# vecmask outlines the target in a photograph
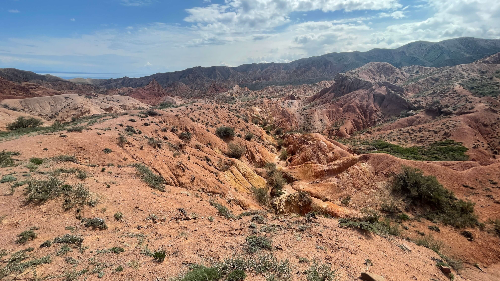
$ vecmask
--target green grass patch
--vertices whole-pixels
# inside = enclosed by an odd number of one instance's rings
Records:
[[[0,183],[8,183],[16,181],[18,179],[15,176],[11,175],[6,175],[4,176],[0,179]]]
[[[407,203],[418,210],[425,217],[433,221],[435,220],[440,221],[445,224],[460,228],[471,227],[475,227],[478,223],[477,217],[474,211],[474,203],[460,200],[455,197],[454,193],[444,188],[434,176],[424,176],[421,170],[408,167],[403,167],[403,171],[395,176],[392,181],[392,186],[393,192],[398,194],[405,198]]]
[[[0,280],[14,273],[20,274],[24,272],[29,269],[33,269],[42,264],[50,264],[52,261],[50,256],[40,257],[42,258],[36,258],[29,260],[29,257],[27,253],[30,250],[26,249],[13,253],[10,257],[6,262],[6,265],[2,268],[0,268]]]
[[[22,129],[35,128],[40,127],[43,123],[43,121],[39,119],[31,117],[25,117],[21,116],[16,119],[16,121],[7,125],[7,129],[11,131]]]
[[[428,146],[423,146],[403,147],[380,140],[376,140],[374,141],[361,143],[365,147],[361,149],[355,149],[356,152],[360,154],[373,153],[386,153],[403,159],[423,161],[465,161],[469,159],[465,153],[469,150],[461,144],[452,140],[447,140],[433,143]]]
[[[381,218],[379,214],[373,211],[365,211],[365,216],[358,218],[345,218],[339,219],[339,227],[346,228],[351,228],[359,230],[365,233],[372,233],[380,235],[391,235],[398,236],[400,233],[399,225],[397,223],[393,223],[388,219],[381,220]]]

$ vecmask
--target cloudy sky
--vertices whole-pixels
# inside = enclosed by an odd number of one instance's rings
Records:
[[[227,65],[234,66],[247,63],[270,62],[286,62],[301,58],[333,52],[364,51],[376,48],[394,48],[416,40],[436,41],[465,36],[485,38],[500,38],[500,1],[496,0],[251,0],[87,0],[83,1],[63,0],[0,0],[0,68],[11,67],[43,73],[51,73],[63,77],[137,77],[159,72],[175,71],[195,66]]]

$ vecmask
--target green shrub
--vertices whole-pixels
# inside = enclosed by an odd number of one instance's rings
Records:
[[[339,227],[346,228],[354,228],[366,233],[373,233],[381,235],[392,235],[396,236],[400,234],[400,232],[398,224],[394,224],[388,219],[380,220],[380,215],[373,211],[365,211],[365,216],[358,218],[343,218],[339,220]]]
[[[60,155],[53,158],[55,161],[62,162],[70,162],[77,163],[77,160],[75,156],[67,155]]]
[[[121,253],[125,251],[122,247],[113,247],[108,250],[111,252],[117,254]]]
[[[331,269],[331,265],[325,264],[321,264],[319,265],[315,263],[306,271],[306,277],[307,281],[332,281],[336,280],[336,278],[335,271]]]
[[[179,139],[186,141],[187,141],[191,140],[192,136],[193,135],[189,132],[187,131],[183,131],[185,132],[180,133],[178,137],[179,137]]]
[[[107,154],[108,154],[114,151],[110,150],[112,149],[106,148],[102,150],[104,151],[103,152]]]
[[[15,164],[15,160],[11,157],[20,154],[17,152],[13,152],[4,150],[0,152],[0,166],[1,168],[14,166]]]
[[[225,140],[229,139],[234,138],[235,134],[234,130],[232,127],[228,127],[222,126],[224,127],[218,127],[215,132],[218,137]]]
[[[144,165],[140,164],[134,164],[134,166],[141,177],[142,180],[150,186],[150,187],[158,190],[164,192],[165,190],[164,186],[165,182],[164,178],[159,175],[157,175],[151,171],[151,169]]]
[[[283,148],[280,153],[279,158],[280,160],[285,161],[288,159],[288,155],[287,150]]]
[[[254,197],[258,203],[264,206],[268,205],[268,204],[270,201],[270,197],[266,188],[257,188],[253,187],[252,190]]]
[[[40,126],[44,123],[39,119],[38,119],[31,117],[27,117],[19,116],[16,121],[7,125],[7,129],[12,131],[15,130],[23,129],[28,128],[35,128]]]
[[[219,271],[215,268],[202,266],[200,265],[196,265],[191,268],[191,270],[186,273],[182,279],[179,280],[184,281],[216,281],[221,279],[222,277]]]
[[[251,235],[253,236],[248,236],[246,239],[246,249],[248,253],[254,253],[262,249],[265,250],[271,250],[272,248],[272,241],[268,238],[264,236],[259,236]]]
[[[44,242],[40,245],[40,248],[46,248],[44,247],[48,248],[52,246],[52,241],[50,240],[48,240]]]
[[[421,146],[407,147],[403,147],[380,140],[375,140],[377,141],[363,143],[372,148],[368,149],[356,150],[357,153],[386,153],[403,159],[423,161],[464,161],[468,160],[468,156],[465,153],[469,150],[460,143],[455,142],[452,140],[447,140],[433,143],[426,147]]]
[[[66,235],[60,237],[56,237],[53,242],[53,243],[58,244],[66,244],[73,245],[77,247],[81,247],[82,244],[84,239],[81,237],[73,235],[68,234],[64,234]]]
[[[478,224],[477,216],[474,212],[474,203],[457,199],[452,192],[443,187],[434,176],[424,176],[421,170],[407,167],[404,167],[402,172],[394,176],[392,183],[393,191],[405,197],[409,204],[420,209],[426,217],[432,220],[438,220],[444,223],[458,228],[473,227]]]
[[[129,143],[125,136],[120,134],[118,138],[118,145],[121,147],[125,146],[124,145]]]
[[[217,209],[219,214],[220,215],[228,219],[234,219],[236,218],[228,208],[214,201],[210,201],[210,205],[211,205]]]
[[[12,175],[7,175],[3,176],[0,180],[0,183],[6,183],[13,182],[17,180],[17,178]]]
[[[430,249],[439,254],[441,247],[443,247],[443,243],[440,241],[435,240],[433,236],[431,235],[427,236],[425,236],[418,239],[414,242],[419,246],[423,246]]]
[[[245,272],[245,271],[238,269],[236,270],[234,270],[229,273],[226,278],[226,281],[243,281],[246,277],[247,276]]]
[[[41,158],[30,158],[30,163],[32,163],[36,165],[39,165],[43,164],[44,160]]]
[[[27,203],[42,204],[49,200],[54,199],[60,196],[63,192],[63,182],[54,177],[52,177],[47,180],[33,180],[29,181],[25,191],[26,201]]]
[[[282,195],[283,194],[282,190],[285,184],[286,184],[286,180],[283,177],[283,173],[279,170],[276,169],[276,165],[274,164],[269,164],[271,165],[266,165],[267,174],[266,176],[267,184],[270,190],[270,193],[271,197],[278,197]]]
[[[496,235],[500,237],[500,220],[498,219],[496,220],[495,220],[493,224],[495,233],[496,233]]]
[[[67,132],[77,132],[81,133],[85,128],[86,130],[86,127],[82,126],[75,126],[77,127],[72,127],[67,129]]]
[[[81,180],[85,180],[87,177],[87,173],[85,171],[81,170],[77,170],[77,172],[76,177]]]
[[[108,229],[108,228],[104,220],[105,219],[97,218],[92,218],[88,219],[83,219],[84,225],[86,227],[90,227],[93,229],[105,230]]]
[[[153,257],[155,261],[160,263],[164,261],[166,256],[166,252],[163,250],[159,250],[161,251],[155,251],[152,256]]]
[[[16,241],[17,244],[24,244],[29,241],[33,240],[37,237],[36,233],[32,230],[27,230],[29,231],[24,231],[17,236],[18,238]]]
[[[120,212],[118,212],[114,214],[114,217],[116,221],[121,221],[123,217],[123,214]]]
[[[246,151],[245,147],[238,145],[234,143],[229,143],[228,146],[228,150],[226,154],[228,157],[236,159],[240,159],[246,152]]]
[[[114,270],[117,272],[122,272],[124,270],[123,266],[119,265],[121,266],[119,266]]]
[[[254,135],[253,133],[247,133],[244,137],[245,140],[247,141],[251,141],[253,139]]]

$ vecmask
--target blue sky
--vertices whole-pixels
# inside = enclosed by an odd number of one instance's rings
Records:
[[[78,77],[104,78],[125,76],[136,77],[161,72],[174,71],[196,66],[228,65],[235,66],[246,63],[271,62],[286,62],[301,58],[333,52],[354,51],[364,51],[374,48],[394,48],[416,40],[438,41],[463,36],[471,36],[485,38],[500,38],[500,1],[480,0],[223,0],[87,0],[83,1],[59,0],[1,0],[0,8],[0,68],[11,67],[43,73],[51,73],[65,78]]]

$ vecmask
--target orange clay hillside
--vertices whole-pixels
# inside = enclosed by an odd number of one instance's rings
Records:
[[[202,98],[192,99],[183,95],[183,85],[168,91],[153,79],[146,87],[103,89],[88,84],[45,83],[46,92],[36,91],[19,82],[0,80],[3,89],[0,114],[0,279],[5,280],[309,280],[500,280],[500,53],[470,64],[439,68],[413,66],[398,68],[386,63],[371,63],[317,84],[268,87],[254,91],[238,86],[216,89]]]

